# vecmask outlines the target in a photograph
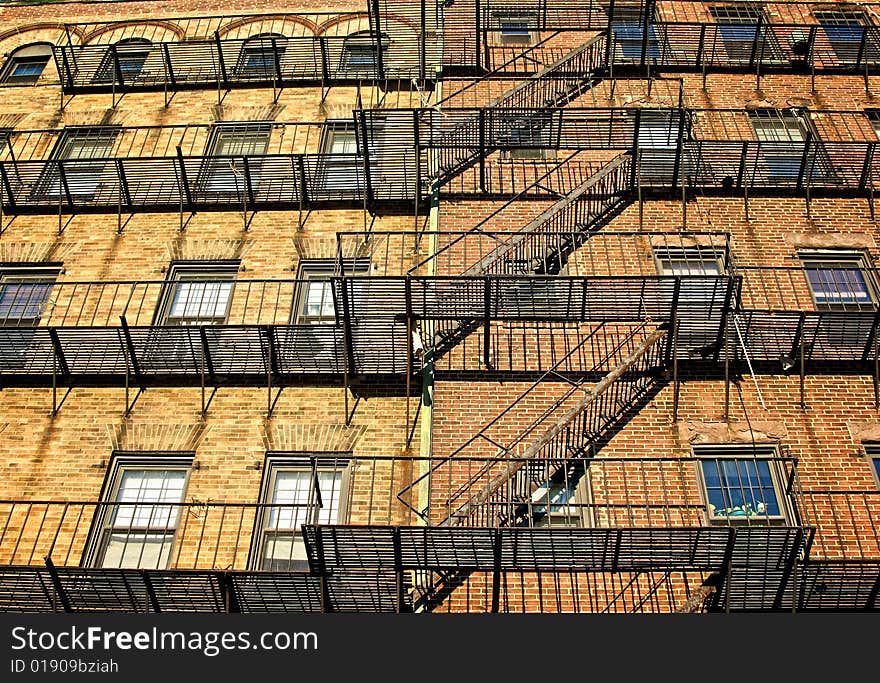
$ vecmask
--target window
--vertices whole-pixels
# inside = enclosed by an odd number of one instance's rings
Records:
[[[163,293],[156,324],[177,326],[222,324],[226,322],[233,290],[235,277],[239,266],[238,262],[188,262],[172,264]]]
[[[880,110],[866,110],[865,113],[869,120],[876,137],[880,140]]]
[[[261,159],[249,159],[246,169],[243,157],[259,157],[267,153],[272,124],[261,122],[254,123],[222,123],[215,126],[211,135],[206,152],[207,157],[200,171],[200,181],[198,185],[202,192],[229,194],[239,198],[246,192],[249,180],[252,189],[256,188],[259,182],[262,168]]]
[[[862,446],[867,457],[870,468],[876,484],[880,487],[880,444],[876,443],[866,443]]]
[[[502,150],[502,159],[511,160],[522,160],[555,158],[555,141],[553,136],[552,115],[534,112],[527,115],[503,115],[496,117],[496,124],[500,139],[507,148]]]
[[[38,193],[55,197],[69,193],[74,200],[89,200],[95,195],[119,130],[114,127],[77,127],[64,130],[51,156],[51,160],[64,163],[49,164],[42,180],[38,185]]]
[[[681,113],[677,110],[654,110],[642,109],[639,114],[638,143],[639,148],[638,173],[640,179],[663,179],[665,183],[671,179],[676,167]],[[679,175],[685,175],[693,165],[685,165],[679,169]],[[686,124],[682,133],[685,139],[690,138],[689,127]],[[630,114],[635,118],[635,111]]]
[[[263,33],[251,37],[243,42],[235,70],[235,74],[240,77],[270,79],[277,78],[287,44],[287,38],[281,34],[275,33]]]
[[[342,68],[352,70],[368,70],[375,69],[378,65],[377,41],[370,31],[362,31],[346,36],[343,46]],[[379,42],[383,55],[390,45],[388,35],[382,34]]]
[[[876,289],[869,267],[869,263],[865,254],[858,251],[829,250],[825,251],[805,252],[798,253],[805,269],[808,284],[817,309],[871,310],[874,308]]]
[[[164,569],[169,567],[193,455],[170,453],[153,455],[117,454],[113,457],[95,523],[87,557],[87,565],[99,567]]]
[[[586,482],[583,470],[579,465],[572,469],[565,469],[537,488],[532,495],[529,507],[529,517],[525,520],[525,524],[536,528],[553,527],[581,527],[587,525],[589,517],[589,505],[586,504],[584,491]],[[536,463],[538,468],[544,469],[546,464]],[[542,478],[544,473],[537,473],[538,478]]]
[[[258,515],[253,553],[255,568],[270,571],[305,571],[309,569],[301,528],[303,524],[343,524],[347,516],[351,463],[350,454],[305,454],[280,454],[267,456],[262,498],[264,506]]]
[[[700,477],[710,522],[785,522],[787,512],[783,494],[784,488],[777,458],[777,450],[774,445],[758,444],[754,446],[703,446],[693,448],[698,461]]]
[[[497,12],[492,15],[498,30],[497,41],[502,44],[508,44],[529,45],[535,42],[538,26],[537,14],[530,12]]]
[[[701,247],[697,246],[676,248],[672,247],[655,248],[654,253],[658,266],[658,271],[663,275],[688,276],[721,275],[724,271],[724,253],[712,247]]]
[[[0,74],[0,82],[12,84],[33,84],[37,82],[49,60],[52,54],[52,48],[50,44],[41,43],[23,46],[15,50],[6,61]]]
[[[353,121],[339,120],[331,120],[326,123],[321,144],[323,168],[323,185],[325,189],[338,190],[356,190],[364,185],[363,157],[358,153],[357,137]]]
[[[150,53],[151,42],[143,38],[130,38],[118,41],[115,45],[108,47],[100,65],[92,80],[93,83],[105,83],[120,82],[120,73],[122,83],[131,83],[137,79]]]
[[[769,175],[775,178],[796,178],[800,175],[804,151],[804,141],[803,126],[799,117],[793,112],[785,110],[756,110],[749,112],[750,120],[757,138],[761,142],[760,153]]]
[[[612,25],[612,34],[622,56],[627,59],[641,60],[645,26],[645,19],[638,7],[615,8]],[[647,41],[645,59],[657,59],[661,56],[659,44],[653,22],[649,20],[647,27]]]
[[[728,56],[733,63],[750,63],[759,59],[763,61],[779,57],[780,51],[774,35],[766,26],[767,22],[761,6],[732,5],[710,7],[710,12],[719,26],[717,30]],[[760,31],[757,25],[761,22]]]
[[[38,324],[47,303],[59,271],[59,266],[40,266],[36,267],[22,266],[18,267],[0,269],[0,325],[7,327],[33,327]]]
[[[331,279],[335,275],[339,275],[339,263],[329,258],[324,260],[301,261],[299,265],[297,290],[294,299],[293,324],[333,324],[336,320],[335,305]],[[349,260],[344,263],[345,275],[365,275],[369,273],[370,263],[368,259]]]
[[[835,55],[841,62],[855,63],[859,60],[868,23],[863,12],[851,10],[839,10],[835,11],[817,11],[813,14],[819,23]]]

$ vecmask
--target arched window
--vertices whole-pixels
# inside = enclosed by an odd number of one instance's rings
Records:
[[[0,83],[33,84],[37,82],[52,54],[52,45],[48,43],[34,43],[20,47],[13,51],[7,60],[0,75]]]
[[[277,33],[262,33],[246,39],[242,45],[235,71],[238,76],[256,78],[271,78],[277,76],[281,60],[286,49],[287,37]]]
[[[343,47],[342,65],[344,69],[359,70],[374,70],[378,65],[378,57],[377,42],[371,31],[360,31],[349,35],[345,39]],[[390,38],[383,32],[379,41],[378,47],[384,54],[390,45]]]
[[[122,83],[130,83],[136,80],[140,74],[149,54],[152,44],[148,39],[138,37],[134,37],[121,40],[108,48],[93,79],[94,83],[110,83],[114,81],[120,82],[120,74]]]

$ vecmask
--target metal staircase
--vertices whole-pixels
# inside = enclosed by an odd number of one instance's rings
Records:
[[[564,106],[581,95],[597,83],[606,64],[605,35],[599,34],[480,109],[476,114],[473,109],[438,111],[431,123],[431,146],[436,148],[432,175],[441,186],[483,158],[499,149],[525,144],[538,138],[548,122],[546,110]]]
[[[525,275],[548,276],[559,274],[571,254],[589,238],[591,234],[600,229],[632,201],[632,157],[625,153],[612,160],[562,199],[522,228],[518,234],[505,241],[465,270],[461,275],[471,277],[502,275]],[[434,329],[434,359],[440,358],[481,326],[482,322],[471,320],[445,321]]]
[[[563,474],[565,481],[575,481],[583,475],[585,458],[592,457],[603,438],[623,423],[632,408],[664,382],[664,370],[670,362],[672,337],[667,334],[667,326],[648,322],[622,328],[600,324],[596,328],[476,434],[397,494],[399,500],[429,525],[446,527],[463,526],[480,527],[533,526],[535,509],[550,509],[551,483]],[[514,437],[501,444],[493,432],[522,419],[515,408],[547,387],[547,380],[566,381],[568,389]],[[421,574],[416,580],[416,608],[431,609],[469,577],[467,571]],[[430,482],[454,480],[443,500],[433,500]],[[410,504],[416,491],[428,491],[426,505],[418,510]],[[478,461],[481,465],[472,472],[473,454],[483,452],[487,446],[495,451],[492,456]],[[578,373],[571,370],[582,363],[585,357],[592,361]],[[535,493],[544,489],[543,500],[535,500]]]

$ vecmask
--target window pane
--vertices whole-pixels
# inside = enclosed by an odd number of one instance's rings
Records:
[[[298,530],[301,524],[305,523],[309,516],[309,506],[314,504],[313,489],[312,485],[313,473],[309,470],[288,470],[277,472],[270,502],[274,505],[269,511],[267,529],[289,529]]]
[[[625,58],[641,59],[644,30],[644,24],[640,21],[618,21],[613,23],[612,28],[615,40],[620,47]],[[646,58],[660,58],[660,52],[654,27],[649,23],[648,28],[648,40],[646,54]]]
[[[720,275],[721,271],[718,261],[713,259],[703,259],[699,258],[687,259],[671,259],[663,261],[663,266],[664,274],[683,276]]]
[[[264,536],[261,569],[268,571],[303,571],[308,569],[307,555],[304,542],[300,534],[286,533],[266,532]]]
[[[710,516],[716,518],[761,517],[780,517],[781,513],[770,469],[770,461],[764,460],[726,458],[704,460],[701,463],[708,496]]]
[[[806,271],[809,283],[815,299],[817,303],[871,303],[871,298],[864,273],[857,269],[845,269],[825,268],[814,266],[807,266]]]
[[[307,284],[307,294],[305,299],[303,315],[310,317],[330,318],[335,319],[335,310],[332,292],[332,283],[328,282],[312,281]]]
[[[195,322],[216,322],[220,320],[225,320],[233,283],[226,281],[193,281],[179,283],[175,285],[168,317],[174,319],[183,319]]]
[[[166,528],[175,527],[179,514],[179,506],[155,505],[139,505],[135,503],[178,503],[183,499],[186,476],[185,470],[170,470],[152,469],[146,470],[126,469],[122,471],[115,501],[121,505],[113,505],[114,511],[111,517],[111,525],[115,527],[133,527]]]
[[[171,555],[173,536],[169,533],[118,533],[112,532],[107,534],[101,566],[115,568],[151,568],[162,569],[167,567]]]
[[[21,320],[32,322],[41,316],[44,306],[48,300],[52,289],[52,284],[12,282],[0,283],[0,323],[13,323]]]

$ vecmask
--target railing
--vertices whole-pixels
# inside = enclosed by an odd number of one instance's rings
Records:
[[[107,157],[114,159],[175,156],[178,146],[186,157],[202,154],[211,147],[214,135],[223,134],[247,138],[249,134],[264,136],[265,148],[261,154],[280,155],[305,154],[318,152],[327,127],[327,122],[235,121],[229,121],[212,124],[198,123],[134,126],[101,125],[43,129],[14,129],[5,134],[6,143],[0,155],[4,161],[24,161],[49,160],[61,141],[72,140],[83,143],[87,149],[91,141],[97,142],[100,149],[107,148]]]
[[[198,483],[198,470],[191,475],[187,502],[123,502],[43,500],[0,500],[0,566],[43,565],[47,557],[57,566],[125,566],[149,569],[254,570],[306,570],[301,525],[370,527],[419,526],[418,517],[393,494],[406,482],[425,483],[418,475],[430,466],[430,459],[371,456],[320,465],[327,481],[342,481],[341,487],[304,496],[302,504],[223,502],[207,499],[193,490]],[[693,457],[604,458],[573,455],[564,478],[542,481],[543,486],[521,503],[524,527],[594,530],[598,536],[610,529],[670,529],[714,526],[735,528],[775,525],[781,521],[764,516],[712,518],[703,499]],[[411,488],[407,501],[419,506],[422,500],[432,502],[431,519],[440,519],[447,509],[443,503],[467,481],[468,474],[485,468],[492,458],[459,456],[459,469],[446,469],[423,486]],[[775,459],[789,485],[783,499],[799,505],[792,460]],[[536,482],[542,472],[553,468],[540,457],[530,463]],[[496,511],[510,502],[495,500],[486,510]],[[156,544],[150,549],[143,539],[148,532],[155,535]],[[495,527],[496,514],[486,514],[487,530]],[[847,517],[858,525],[871,521],[860,517]],[[832,537],[837,528],[829,521],[826,531]],[[855,526],[863,535],[872,533],[871,529]],[[251,478],[256,494],[259,478]],[[847,515],[845,509],[837,509],[838,517]]]
[[[626,364],[632,354],[639,350],[642,342],[651,347],[664,333],[651,333],[651,325],[643,324],[635,326],[603,325],[595,329],[532,384],[507,408],[490,421],[477,433],[447,456],[433,463],[430,469],[398,495],[404,501],[412,489],[418,487],[422,481],[449,480],[462,473],[462,462],[475,455],[482,456],[487,448],[495,455],[476,472],[467,470],[467,475],[440,505],[447,512],[440,524],[457,524],[463,520],[476,525],[494,524],[492,505],[500,494],[506,503],[521,503],[524,492],[503,486],[510,483],[526,460],[533,458],[546,464],[549,470],[536,473],[548,482],[556,470],[563,466],[569,457],[581,457],[586,453],[573,445],[591,437],[586,433],[587,422],[581,424],[582,429],[571,430],[568,419],[572,404],[582,395],[593,395],[590,391],[581,387],[589,377],[616,371],[621,364]],[[548,379],[565,379],[560,373],[568,371],[571,358],[577,358],[580,366],[588,370],[585,375],[569,380],[566,388],[523,429],[515,432],[522,419],[523,406],[540,400]],[[567,409],[562,430],[558,429],[549,437],[540,439],[537,448],[532,442],[563,409]],[[427,523],[437,523],[436,517],[432,520],[429,509],[420,510],[414,509]],[[484,485],[489,493],[483,496],[478,492]],[[621,399],[617,391],[612,391],[614,401]],[[659,361],[659,356],[650,355],[650,362]],[[575,410],[570,418],[578,419],[579,410]],[[592,391],[598,395],[602,395],[597,385]],[[531,479],[523,485],[531,489]],[[560,434],[565,442],[557,443]]]
[[[828,560],[863,559],[880,560],[880,490],[828,490],[811,489],[803,491],[800,510],[803,524],[816,527],[817,531],[810,552],[810,559]]]
[[[718,110],[566,108],[546,109],[485,108],[479,109],[445,109],[441,114],[427,110],[420,112],[419,146],[436,156],[440,168],[452,167],[457,160],[481,152],[524,150],[609,150],[638,152],[634,183],[646,188],[670,189],[681,186],[755,192],[779,190],[864,193],[878,183],[877,141],[863,112],[808,112],[814,132],[805,133],[803,141],[773,142],[756,140],[748,112],[744,110]],[[472,174],[467,183],[455,189],[458,193],[493,193],[492,177],[481,168],[481,174]]]
[[[474,325],[484,327],[485,355],[496,333],[495,323],[522,321],[560,325],[590,322],[635,322],[670,319],[675,312],[714,340],[735,280],[727,276],[575,277],[566,276],[402,277],[377,276],[332,278],[333,318],[316,325],[293,305],[297,280],[249,280],[191,283],[168,281],[57,282],[25,281],[7,284],[1,317],[0,371],[12,376],[105,375],[163,376],[167,374],[227,376],[325,372],[402,373],[416,368],[411,336],[432,330],[452,330],[442,343],[446,351],[465,340]],[[423,338],[424,349],[439,345]]]
[[[430,78],[442,62],[438,48],[428,44],[427,35],[437,31],[437,15],[425,3],[399,4],[391,10],[378,2],[366,2],[365,12],[322,12],[152,18],[149,22],[109,21],[65,25],[67,44],[54,47],[55,56],[65,93],[141,90],[173,90],[204,87],[245,87],[255,85],[282,87],[299,83],[332,83],[370,80]],[[346,44],[351,33],[358,33],[358,45],[372,47],[373,60],[350,58]],[[73,37],[100,35],[99,42],[76,44]],[[141,42],[114,44],[107,36]],[[367,23],[369,31],[361,33]]]
[[[631,157],[622,155],[607,165],[566,197],[522,228],[519,235],[499,245],[492,253],[466,269],[462,274],[466,276],[509,273],[512,268],[532,274],[555,274],[563,269],[572,253],[617,209],[632,199],[631,174]]]
[[[444,151],[455,150],[453,154],[441,153],[435,161],[431,175],[443,183],[499,147],[506,145],[505,141],[532,133],[536,126],[542,127],[544,123],[539,112],[513,120],[507,119],[501,124],[486,121],[486,113],[501,109],[542,109],[562,106],[579,94],[593,79],[597,70],[602,66],[604,57],[603,36],[599,34],[558,61],[548,66],[521,84],[489,103],[486,108],[462,122],[440,118],[441,129],[436,131],[432,125],[431,136],[439,136],[439,143],[431,146]],[[476,144],[466,142],[475,139]]]
[[[394,150],[394,164],[379,164],[387,150],[373,157],[371,170],[361,154],[317,154],[238,156],[183,156],[21,161],[0,161],[0,195],[6,214],[46,213],[224,210],[291,209],[317,202],[363,202],[364,198],[394,201],[416,198],[417,194],[414,178],[414,150]]]
[[[566,262],[566,274],[574,276],[608,276],[616,274],[651,276],[662,272],[658,259],[674,258],[695,273],[710,263],[728,264],[731,256],[729,232],[680,232],[603,230],[582,235],[578,224],[567,231],[543,231],[527,238],[536,242],[534,253],[542,254],[557,250],[562,246],[581,240],[577,250]],[[432,268],[437,274],[444,275],[462,272],[477,264],[487,262],[491,256],[523,236],[519,231],[499,231],[480,228],[465,232],[446,232],[437,235],[440,246],[435,253],[410,267],[410,273],[415,275]],[[385,240],[383,233],[376,233],[376,242],[363,247],[363,254],[370,253],[377,263],[402,263],[407,267],[425,248],[432,233],[424,233],[418,246],[405,251],[407,259],[398,258],[403,249],[395,239],[393,249],[386,245],[395,238],[390,233]],[[511,252],[509,263],[511,272],[525,269],[525,265],[537,262],[526,253],[521,260]],[[414,245],[417,240],[413,235],[406,243]],[[350,240],[358,239],[353,233]]]
[[[813,265],[779,266],[743,266],[736,264],[733,272],[743,278],[739,306],[743,309],[793,311],[863,312],[876,310],[880,291],[880,269],[834,261],[833,255],[826,258],[817,253]],[[802,256],[808,262],[812,260],[806,251]]]
[[[730,38],[731,27],[714,23],[658,21],[647,23],[650,38],[643,56],[641,46],[619,40],[612,29],[611,54],[614,65],[650,65],[652,69],[674,68],[678,70],[709,70],[740,69],[765,71],[774,69],[823,70],[862,73],[867,69],[875,70],[880,64],[880,31],[874,26],[848,27],[848,34],[843,42],[834,43],[820,24],[770,23],[737,26],[743,38]]]

